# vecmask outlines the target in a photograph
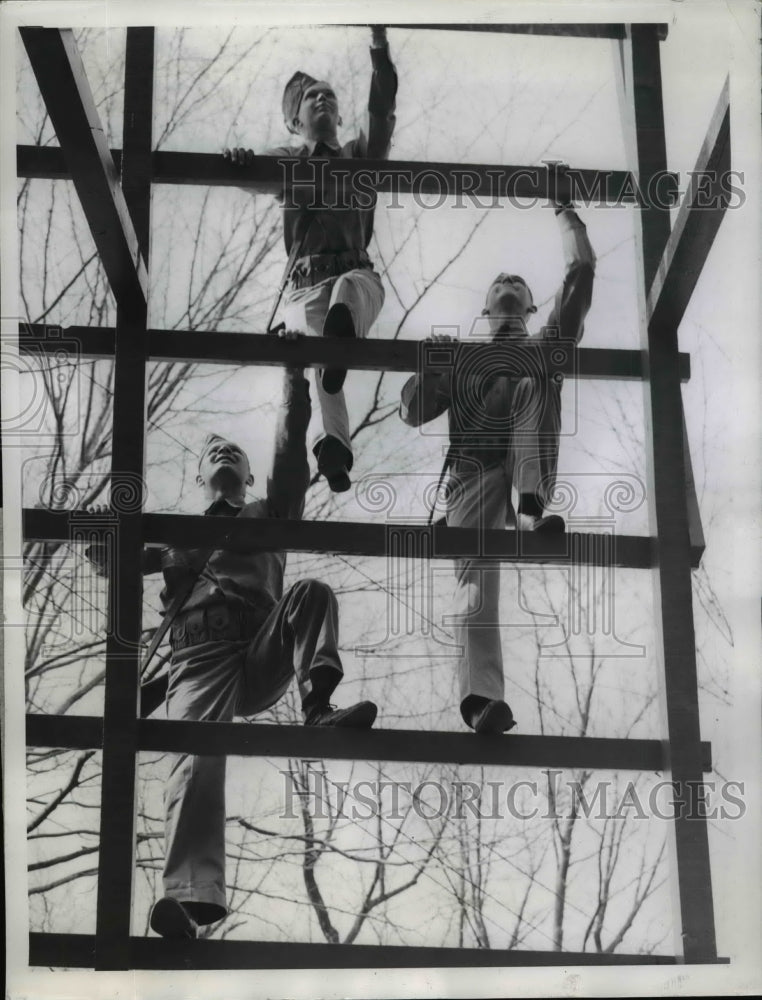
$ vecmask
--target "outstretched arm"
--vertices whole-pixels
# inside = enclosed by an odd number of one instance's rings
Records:
[[[372,65],[372,73],[368,106],[369,116],[369,128],[367,137],[361,133],[359,155],[373,159],[382,159],[388,156],[396,120],[395,112],[398,80],[395,68],[391,60],[385,26],[375,25],[371,27],[372,37],[370,50]]]
[[[584,329],[584,320],[591,305],[596,259],[585,226],[571,206],[559,206],[555,209],[560,229],[566,268],[563,284],[557,293],[552,311],[540,334],[540,339],[548,339],[553,336],[577,342],[581,339]]]
[[[283,395],[277,418],[275,446],[271,470],[267,483],[267,496],[268,508],[271,516],[297,519],[302,517],[306,492],[309,484],[309,468],[307,456],[306,437],[311,411],[308,383],[301,368],[284,368]]]

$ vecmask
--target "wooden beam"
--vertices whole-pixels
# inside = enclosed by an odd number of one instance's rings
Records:
[[[618,42],[614,54],[617,89],[624,140],[627,151],[627,161],[631,166],[637,164],[638,160],[632,86],[632,68],[631,45],[629,41],[623,40]],[[692,470],[687,432],[683,412],[683,428],[684,458],[686,469],[686,496],[688,511],[690,540],[692,549],[698,548],[703,552],[705,544]],[[680,353],[679,358],[681,382],[686,382],[683,365],[686,354]]]
[[[115,355],[115,327],[95,327],[73,326],[64,328],[52,325],[19,323],[19,354],[35,357],[40,357],[46,354],[57,355],[56,342],[60,352],[62,339],[71,361],[98,359],[113,359]]]
[[[272,336],[243,333],[148,330],[148,351],[150,360],[214,363],[218,364],[297,365],[308,367],[328,367],[339,362],[349,369],[412,372],[420,371],[422,341],[367,339],[337,342],[329,339],[302,338],[294,342],[286,342]],[[514,350],[533,356],[535,369],[540,366],[549,373],[560,372],[568,378],[611,380],[638,380],[644,377],[643,355],[640,350],[585,348],[563,349],[563,358],[558,355],[558,347],[547,343],[529,342],[511,345]],[[65,328],[67,343],[71,343],[82,358],[114,356],[114,328],[93,328],[73,326]],[[58,353],[61,349],[60,329],[37,325],[19,324],[19,347],[22,354]],[[690,377],[690,355],[683,352],[680,356],[681,380],[688,381]],[[462,352],[485,350],[485,344],[460,344]]]
[[[690,545],[692,549],[699,548],[703,551],[706,547],[696,489],[684,411],[681,405],[682,417],[683,452],[685,471],[686,499]]]
[[[239,519],[232,527],[228,519],[193,515],[159,514],[143,514],[143,543],[155,546],[203,547],[221,543],[229,535],[229,546],[246,551],[306,551],[331,552],[349,556],[386,556],[402,542],[412,555],[430,549],[431,559],[450,559],[478,554],[496,561],[567,566],[572,564],[601,565],[639,569],[651,568],[656,565],[655,540],[647,536],[584,534],[570,533],[557,537],[537,535],[533,533],[491,529],[480,532],[476,529],[417,524],[304,521],[280,519]],[[71,538],[70,512],[26,508],[23,512],[24,537],[29,540],[67,540]],[[692,549],[693,566],[699,566],[703,548]],[[77,514],[77,525],[84,530],[88,527],[88,515]],[[103,528],[102,519],[93,514],[93,532]]]
[[[20,32],[71,178],[75,186],[111,288],[118,305],[130,315],[146,308],[147,274],[129,212],[72,31],[68,29],[21,27]]]
[[[72,176],[63,150],[58,146],[43,146],[20,144],[16,146],[17,176],[21,178],[59,180],[71,180]],[[119,169],[121,158],[121,150],[112,149],[111,153],[115,167]]]
[[[130,968],[144,970],[237,969],[340,969],[497,967],[518,968],[592,966],[672,966],[683,962],[673,955],[556,951],[545,951],[439,947],[409,947],[397,945],[328,944],[281,941],[241,941],[226,939],[206,939],[184,942],[177,942],[151,937],[132,937],[130,943]],[[31,966],[92,968],[93,938],[88,935],[66,934],[44,934],[35,932],[29,934],[29,961]],[[701,964],[728,964],[728,958],[715,958]]]
[[[624,38],[626,27],[625,23],[597,23],[593,22],[571,23],[515,23],[503,24],[485,22],[465,24],[401,24],[387,25],[388,28],[427,30],[444,30],[448,31],[520,34],[585,38],[612,39]],[[669,25],[665,23],[655,23],[648,26],[655,30],[661,41],[667,38]]]
[[[707,826],[691,807],[692,787],[702,780],[700,726],[691,576],[693,553],[690,534],[676,325],[648,320],[647,297],[670,237],[670,222],[668,212],[653,205],[641,208],[639,234],[641,330],[649,367],[646,394],[649,488],[652,521],[657,530],[658,572],[654,575],[655,605],[659,610],[657,636],[663,658],[661,675],[668,736],[666,750],[677,803],[682,804],[674,821],[673,861],[681,934],[676,947],[687,961],[710,961],[717,956]],[[667,168],[662,101],[659,44],[654,32],[633,24],[628,45],[624,46],[626,91],[633,103],[633,127],[640,185],[646,188],[650,178]]]
[[[248,725],[236,723],[201,723],[147,719],[140,722],[140,750],[259,756],[318,758],[342,760],[366,760],[522,767],[551,767],[616,770],[657,771],[663,768],[663,744],[657,740],[631,740],[511,734],[503,739],[481,741],[471,733],[394,730],[352,731],[302,726]],[[711,771],[711,746],[705,743],[704,768]]]
[[[641,190],[647,190],[652,179],[667,172],[666,145],[663,123],[662,94],[658,39],[650,26],[634,24],[629,29],[631,40],[630,51],[638,53],[638,57],[631,59],[627,68],[628,97],[634,104],[634,145],[637,157],[637,179]],[[641,205],[641,225],[642,255],[646,289],[650,288],[670,234],[670,218],[667,205],[663,207],[651,198],[646,204]]]
[[[729,79],[726,79],[695,166],[686,195],[681,204],[676,221],[666,245],[649,293],[647,303],[649,321],[660,326],[679,327],[731,199],[732,191],[728,185],[731,162]]]
[[[546,201],[553,190],[554,171],[545,165],[522,166],[498,164],[493,165],[393,160],[349,159],[336,160],[258,156],[249,167],[235,166],[218,154],[155,152],[154,157],[154,183],[223,185],[239,187],[244,184],[259,192],[278,193],[286,186],[299,185],[306,189],[324,189],[331,194],[346,184],[351,192],[348,178],[362,176],[363,186],[382,193],[396,192],[403,195],[462,196],[483,207],[488,207],[500,199],[509,198]],[[611,205],[632,204],[637,201],[639,192],[631,174],[618,170],[570,169],[575,185],[571,192],[573,198]]]
[[[465,204],[473,203],[486,207],[505,197],[547,201],[554,174],[545,166],[531,166],[436,163],[417,161],[344,159],[336,161],[258,156],[249,167],[235,166],[218,154],[155,151],[152,155],[152,182],[158,184],[227,186],[236,188],[246,185],[260,193],[276,194],[284,187],[284,181],[334,190],[338,181],[343,182],[353,174],[361,173],[368,190],[406,194],[461,195]],[[631,173],[619,170],[570,169],[578,201],[585,203],[617,205],[638,203],[639,190]],[[63,179],[69,176],[63,155],[55,147],[17,146],[17,172],[19,177]],[[670,173],[663,184],[664,190],[677,188],[678,176]],[[121,150],[112,150],[114,162],[120,163]]]
[[[139,670],[142,629],[142,507],[144,487],[144,446],[146,415],[147,312],[145,298],[137,309],[118,304],[115,344],[112,455],[110,484],[111,504],[118,516],[114,562],[109,568],[109,628],[106,641],[106,677],[103,728],[103,754],[98,891],[96,917],[96,968],[103,971],[130,968],[130,935],[135,852],[136,757],[138,736]],[[129,194],[146,248],[149,228],[151,127],[154,62],[154,29],[127,28],[124,112],[124,152],[122,162],[122,181]]]
[[[100,749],[103,745],[103,721],[101,717],[86,716],[46,715],[36,714],[26,714],[26,747],[43,747],[67,749]]]
[[[499,739],[480,738],[469,732],[454,732],[376,729],[361,731],[299,726],[144,719],[139,722],[137,750],[215,755],[289,757],[478,765],[508,767],[557,767],[571,769],[661,771],[664,765],[663,743],[658,740],[590,738],[512,734]],[[86,749],[102,747],[101,720],[96,717],[45,716],[27,715],[26,746]],[[711,743],[702,743],[702,767],[707,774],[712,768]]]
[[[122,189],[134,225],[142,256],[147,262],[149,255],[150,223],[150,191],[152,175],[152,129],[154,73],[154,27],[135,27],[127,29],[127,41],[125,53],[125,81],[129,88],[130,111],[124,115],[123,132],[124,150],[119,165],[122,176]]]

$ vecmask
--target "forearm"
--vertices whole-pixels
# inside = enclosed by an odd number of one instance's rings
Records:
[[[573,208],[569,207],[555,209],[560,232],[565,265],[567,271],[579,265],[586,266],[594,270],[596,262],[596,257],[588,237],[586,227]]]
[[[268,504],[274,516],[298,518],[302,515],[305,497],[309,482],[309,469],[306,444],[306,437],[311,411],[308,384],[302,369],[286,368],[284,372],[283,395],[277,418],[275,437],[275,446],[271,470],[267,484],[267,494]]]
[[[543,338],[560,336],[564,340],[579,342],[584,331],[584,321],[591,304],[595,270],[596,258],[584,224],[571,207],[556,209],[566,270],[563,283],[556,296],[553,310],[547,324],[542,331]]]
[[[391,60],[385,33],[373,32],[371,49],[372,73],[368,106],[369,116],[369,130],[366,155],[370,158],[385,158],[388,154],[396,121],[395,112],[398,81],[396,70]]]

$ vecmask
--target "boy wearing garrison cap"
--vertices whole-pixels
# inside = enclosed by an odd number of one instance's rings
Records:
[[[372,235],[375,195],[369,207],[356,207],[349,201],[345,206],[319,207],[320,195],[295,190],[284,197],[284,236],[290,264],[283,300],[283,319],[287,330],[334,337],[364,337],[380,312],[384,299],[383,286],[366,251]],[[391,61],[384,26],[373,26],[371,49],[372,74],[370,90],[368,131],[342,145],[336,134],[342,123],[337,97],[330,84],[298,70],[285,85],[282,106],[287,129],[301,141],[266,151],[268,156],[384,159],[388,154],[395,122],[396,72]],[[319,469],[335,493],[350,489],[349,474],[353,460],[346,405],[342,389],[346,373],[344,369],[326,369],[315,380],[322,424],[316,432],[313,449]],[[240,148],[223,153],[235,164],[250,164],[254,158],[253,151]],[[363,191],[364,205],[368,205],[368,195]]]
[[[370,728],[378,711],[370,700],[341,710],[328,703],[344,672],[338,650],[338,605],[330,586],[315,579],[301,579],[284,592],[285,552],[251,551],[222,547],[212,552],[168,547],[159,553],[146,548],[144,573],[163,571],[166,586],[161,595],[165,610],[183,600],[171,624],[171,658],[167,688],[165,675],[141,688],[141,709],[144,716],[158,706],[165,692],[168,719],[198,721],[232,721],[235,716],[255,715],[276,704],[296,676],[306,726]],[[227,914],[225,867],[225,756],[175,755],[165,790],[165,832],[164,895],[153,907],[149,925],[161,936],[173,939],[195,939],[198,926],[216,922]],[[205,515],[242,518],[301,518],[310,477],[305,439],[310,416],[309,388],[301,368],[284,369],[284,392],[278,415],[274,454],[264,498],[247,500],[247,490],[254,482],[246,454],[237,444],[216,433],[207,438],[199,461],[197,481],[207,504]],[[94,545],[86,554],[101,572],[105,572],[105,554]]]
[[[554,490],[561,423],[561,375],[548,376],[529,357],[523,361],[505,343],[528,338],[526,319],[536,311],[530,289],[520,275],[500,273],[489,286],[483,312],[489,336],[482,355],[445,349],[453,357],[450,366],[413,375],[402,388],[400,416],[410,426],[419,426],[448,411],[450,445],[447,463],[450,474],[446,518],[448,526],[493,529],[504,528],[513,514],[511,488],[518,494],[518,528],[549,534],[566,530],[559,515],[543,515]],[[504,679],[499,620],[500,566],[483,558],[455,559],[456,640],[461,649],[459,657],[460,709],[465,723],[479,733],[501,733],[514,727],[512,712],[504,700]],[[596,259],[584,225],[568,203],[558,203],[556,210],[567,271],[547,323],[532,340],[561,340],[575,345],[582,336],[585,316],[590,308]]]

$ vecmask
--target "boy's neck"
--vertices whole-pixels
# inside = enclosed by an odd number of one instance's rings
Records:
[[[223,489],[208,491],[206,495],[207,506],[215,504],[219,501],[224,500],[228,503],[233,506],[241,507],[245,505],[245,494],[241,492],[231,493]]]
[[[302,133],[302,136],[305,142],[310,143],[314,146],[321,142],[334,147],[338,146],[339,144],[336,131],[319,134],[310,134]]]

